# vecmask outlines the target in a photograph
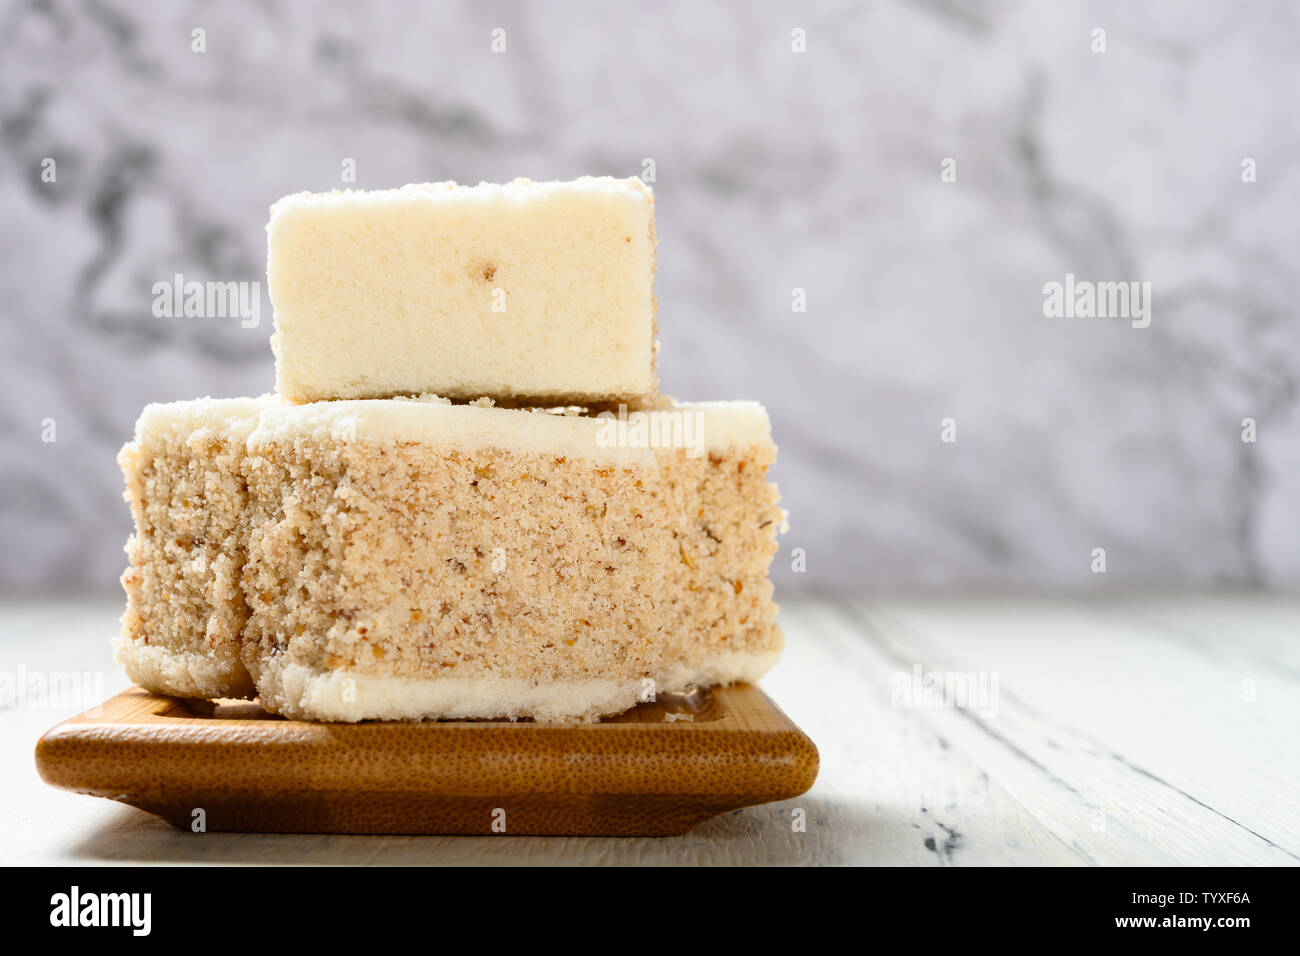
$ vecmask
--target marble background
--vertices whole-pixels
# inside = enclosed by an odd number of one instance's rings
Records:
[[[359,186],[640,173],[645,157],[656,160],[662,382],[685,398],[761,398],[770,408],[782,454],[776,471],[792,521],[775,569],[783,592],[1295,586],[1300,582],[1300,335],[1295,294],[1300,268],[1300,7],[1285,2],[1117,3],[1008,2],[752,3],[170,3],[48,2],[0,4],[0,585],[6,592],[114,591],[129,521],[113,456],[146,401],[262,392],[272,385],[268,302],[258,329],[230,320],[154,319],[151,285],[178,272],[200,280],[260,280],[267,206],[282,193],[339,186],[342,161],[355,159]],[[1043,317],[1043,285],[1066,275],[1153,283],[1152,324]],[[790,548],[806,549],[807,573],[791,572]],[[1240,441],[1244,417],[1257,420],[1258,442]],[[506,53],[490,51],[492,28],[506,29]],[[1095,547],[1107,548],[1107,573],[1090,570]],[[791,311],[792,289],[806,289],[807,312]],[[942,419],[956,421],[957,442],[940,441]],[[206,30],[206,53],[191,52],[193,28]],[[57,181],[41,182],[44,158],[57,160]],[[941,182],[943,159],[956,160],[957,182]],[[793,29],[806,30],[807,52],[791,51]],[[1106,30],[1106,52],[1092,52],[1094,27]],[[1241,181],[1245,158],[1256,161],[1257,182]],[[56,442],[41,441],[44,420],[54,419]]]

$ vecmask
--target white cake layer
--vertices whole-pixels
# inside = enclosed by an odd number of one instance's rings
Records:
[[[299,193],[274,204],[268,228],[268,286],[275,313],[278,393],[294,401],[375,397],[432,392],[460,399],[488,396],[541,404],[616,402],[644,399],[658,391],[654,370],[655,331],[653,194],[639,179],[584,178],[569,182],[484,184],[472,188],[449,183],[410,185],[396,190]]]

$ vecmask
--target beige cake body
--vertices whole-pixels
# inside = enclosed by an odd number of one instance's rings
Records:
[[[124,447],[119,456],[136,530],[127,543],[129,566],[121,578],[128,601],[116,647],[118,659],[134,682],[158,692],[188,697],[253,695],[253,683],[242,662],[240,643],[248,620],[242,585],[250,514],[244,473],[246,440],[256,426],[260,412],[274,402],[269,399],[202,400],[147,406],[138,421],[135,440]]]
[[[278,393],[295,402],[435,393],[460,400],[486,396],[510,402],[553,405],[643,401],[656,395],[653,195],[639,179],[584,178],[571,182],[484,184],[472,188],[451,183],[412,185],[395,190],[292,194],[274,205],[268,227],[268,286],[275,313]]]
[[[290,717],[327,720],[494,717],[572,720],[620,712],[651,693],[757,678],[775,662],[782,644],[767,571],[783,516],[765,472],[775,456],[765,411],[754,403],[680,404],[630,422],[426,401],[345,401],[296,406],[261,400],[251,421],[242,405],[224,430],[206,421],[194,435],[159,441],[150,428],[171,419],[152,405],[122,459],[143,520],[126,579],[153,572],[138,565],[163,552],[185,514],[173,487],[156,484],[159,473],[208,474],[206,506],[221,514],[239,574],[222,565],[222,586],[210,588],[197,575],[186,593],[212,595],[175,604],[156,592],[134,595],[120,652],[129,667],[147,652],[168,662],[161,668],[135,667],[131,676],[151,690],[202,696],[249,692],[238,667],[227,667],[228,687],[155,675],[208,671],[229,661],[227,631],[217,626],[218,644],[198,644],[215,619],[243,624],[234,643],[264,705]]]

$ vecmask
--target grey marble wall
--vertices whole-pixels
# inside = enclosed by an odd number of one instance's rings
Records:
[[[151,286],[178,273],[197,280],[260,280],[267,206],[285,192],[339,186],[343,162],[355,160],[358,186],[636,173],[655,160],[663,386],[678,397],[763,399],[782,449],[777,471],[793,526],[776,566],[783,590],[1034,589],[1252,584],[1291,587],[1300,582],[1300,322],[1300,10],[1292,3],[705,3],[137,3],[3,3],[0,27],[0,582],[7,591],[113,589],[129,524],[113,457],[144,402],[270,389],[269,303],[256,329],[232,319],[155,319]],[[1044,317],[1045,282],[1081,279],[1151,282],[1149,327],[1121,319]],[[806,572],[791,571],[791,548],[805,549]],[[806,290],[806,312],[792,311],[793,289]],[[1106,573],[1094,573],[1094,548],[1106,549]],[[1257,441],[1242,442],[1244,418],[1254,419]],[[505,52],[491,51],[495,27],[505,29]]]

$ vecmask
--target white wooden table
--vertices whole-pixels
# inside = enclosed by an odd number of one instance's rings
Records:
[[[35,774],[31,750],[44,729],[84,708],[79,700],[49,701],[30,689],[16,695],[14,677],[91,671],[84,693],[110,695],[126,686],[107,649],[120,609],[118,602],[6,602],[0,617],[0,735],[0,864],[235,863],[588,863],[988,865],[992,864],[1295,864],[1300,861],[1300,597],[1242,595],[1196,598],[900,600],[864,603],[786,602],[781,613],[788,640],[786,657],[762,685],[817,742],[823,760],[816,787],[796,800],[736,812],[708,822],[680,839],[617,839],[288,836],[182,833],[137,810],[48,788]],[[807,812],[805,833],[790,826],[794,808]],[[947,674],[949,694],[925,693]]]

